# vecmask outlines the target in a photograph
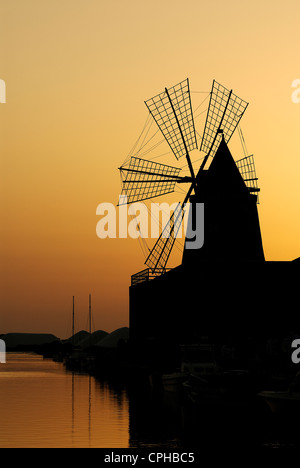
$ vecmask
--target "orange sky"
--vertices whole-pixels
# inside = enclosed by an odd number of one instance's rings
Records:
[[[241,124],[249,153],[254,153],[261,191],[259,210],[265,255],[268,260],[290,260],[300,255],[300,142],[299,137],[300,105],[292,102],[292,81],[300,77],[299,62],[299,27],[300,5],[298,0],[276,1],[226,1],[202,2],[198,0],[132,1],[72,0],[1,0],[0,25],[0,78],[5,80],[7,89],[6,104],[0,104],[1,170],[0,198],[1,312],[0,332],[51,332],[63,338],[71,334],[71,316],[72,296],[76,296],[77,328],[86,327],[88,312],[88,293],[92,294],[95,327],[110,331],[128,324],[128,289],[131,274],[144,268],[144,257],[137,240],[100,240],[96,235],[96,206],[103,201],[116,203],[120,190],[119,167],[137,139],[148,113],[143,101],[189,76],[192,91],[209,91],[214,78],[250,103]],[[242,149],[233,142],[232,152],[236,160],[243,157]],[[175,157],[169,156],[161,163],[176,164]]]

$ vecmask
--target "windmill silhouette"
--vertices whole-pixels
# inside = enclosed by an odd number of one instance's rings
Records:
[[[221,255],[217,239],[220,235],[220,225],[224,224],[224,212],[231,218],[231,228],[225,237],[228,255],[242,259],[246,256],[250,260],[264,259],[256,205],[258,188],[253,155],[244,157],[235,163],[227,146],[249,104],[217,81],[213,81],[205,124],[200,149],[204,154],[199,170],[196,172],[190,156],[191,152],[198,149],[189,82],[187,79],[144,102],[176,159],[186,158],[190,176],[180,176],[180,168],[144,159],[134,155],[120,168],[122,184],[122,194],[119,204],[135,202],[154,198],[174,192],[177,184],[186,184],[188,188],[183,202],[175,209],[145,261],[148,269],[132,276],[132,284],[166,273],[167,263],[183,220],[184,210],[187,203],[191,203],[190,219],[194,211],[193,207],[198,201],[205,204],[205,245],[202,253],[184,249],[183,263],[213,259]],[[243,213],[239,208],[226,210],[219,200],[230,195],[232,200],[244,200]],[[233,242],[247,244],[248,249],[233,248]],[[206,203],[209,209],[206,214]],[[235,220],[239,217],[239,225]]]

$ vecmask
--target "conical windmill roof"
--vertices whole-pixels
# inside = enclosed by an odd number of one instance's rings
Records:
[[[232,197],[249,197],[249,193],[245,183],[227,145],[224,139],[222,139],[214,157],[210,165],[205,178],[205,192],[211,196]]]

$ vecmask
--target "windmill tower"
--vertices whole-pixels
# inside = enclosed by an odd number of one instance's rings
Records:
[[[142,275],[134,275],[133,282],[160,275],[166,272],[167,264],[183,219],[184,209],[189,202],[191,206],[189,223],[193,222],[192,216],[195,203],[204,203],[204,246],[201,250],[184,249],[183,262],[195,268],[198,261],[225,260],[260,261],[264,259],[257,209],[257,197],[258,189],[253,156],[247,156],[235,162],[227,146],[249,104],[217,82],[213,81],[205,125],[200,150],[204,155],[199,170],[196,172],[190,156],[191,152],[198,149],[191,99],[189,79],[180,83],[147,100],[145,104],[176,159],[185,158],[189,169],[189,176],[181,177],[179,168],[147,160],[133,156],[120,169],[122,180],[122,190],[123,200],[129,204],[174,192],[176,184],[183,184],[188,188],[183,202],[175,209],[157,241],[145,261],[148,271],[143,270]]]

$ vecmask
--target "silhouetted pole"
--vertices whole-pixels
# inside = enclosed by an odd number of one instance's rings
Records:
[[[73,295],[73,300],[72,317],[72,344],[74,347],[74,342],[75,326],[75,310],[74,301],[74,297]]]
[[[91,294],[89,294],[89,325],[90,341],[90,347],[91,345]]]

